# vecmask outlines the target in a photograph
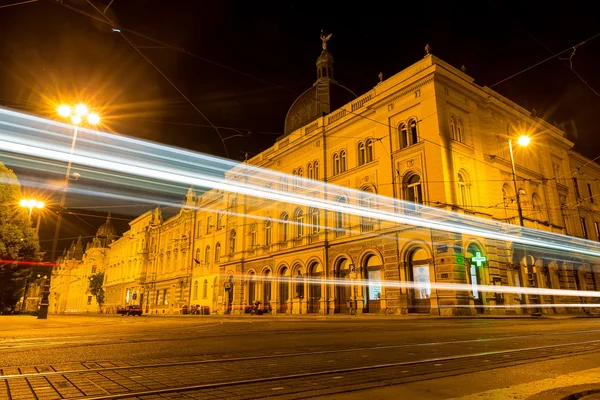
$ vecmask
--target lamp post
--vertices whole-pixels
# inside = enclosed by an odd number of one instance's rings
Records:
[[[87,106],[79,104],[72,108],[67,105],[62,105],[58,107],[57,111],[60,116],[64,118],[68,118],[71,122],[73,126],[73,134],[70,152],[71,156],[74,153],[78,132],[79,125],[83,123],[85,117],[89,125],[97,125],[100,121],[98,114],[90,113]],[[80,177],[78,173],[71,174],[72,161],[69,159],[66,172],[65,181],[61,197],[53,241],[50,261],[53,262],[55,261],[59,235],[69,183],[70,180],[76,180]],[[47,319],[48,309],[49,305],[48,300],[51,277],[51,270],[44,289],[40,310],[38,314],[38,319]]]
[[[520,226],[524,226],[524,222],[519,192],[517,185],[516,176],[516,171],[514,158],[513,151],[513,146],[512,139],[510,135],[510,127],[512,123],[511,121],[507,126],[507,132],[509,147],[510,158],[512,171],[512,178],[514,186],[515,193],[518,211],[518,214]],[[522,135],[517,139],[517,143],[522,147],[526,147],[530,142],[530,137],[526,135]]]
[[[34,208],[40,209],[40,210],[44,208],[45,204],[43,202],[32,199],[24,199],[20,201],[20,206],[25,208],[29,208],[29,212],[28,217],[30,222],[31,221],[32,213]],[[38,217],[35,230],[36,235],[40,234],[39,233],[40,224],[41,220],[41,211],[38,215]]]

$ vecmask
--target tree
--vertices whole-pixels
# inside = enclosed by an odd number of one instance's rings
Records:
[[[101,310],[102,305],[104,301],[104,297],[105,293],[103,288],[104,276],[104,272],[99,272],[94,274],[89,277],[89,289],[91,294],[95,297],[97,302],[100,309]]]
[[[34,262],[39,261],[39,240],[28,219],[26,211],[18,205],[22,197],[20,184],[14,172],[0,162],[0,311],[9,308],[13,308],[22,296],[27,279],[31,274],[31,267],[23,265],[31,265],[22,262]]]

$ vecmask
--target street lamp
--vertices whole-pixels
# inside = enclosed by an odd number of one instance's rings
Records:
[[[25,208],[29,208],[29,212],[28,217],[30,222],[31,220],[32,213],[34,208],[40,209],[40,210],[44,208],[45,204],[43,202],[32,199],[24,199],[19,202],[20,206]],[[39,232],[41,217],[41,211],[38,216],[37,222],[35,230],[36,234],[36,236]]]
[[[524,226],[523,214],[520,199],[520,194],[517,185],[515,164],[513,152],[513,148],[512,139],[510,133],[510,127],[512,123],[511,121],[507,126],[507,132],[509,147],[510,158],[512,170],[512,176],[517,204],[520,226]],[[525,135],[518,136],[517,142],[521,147],[525,147],[530,144],[531,140],[529,136]]]
[[[71,156],[74,153],[78,132],[79,125],[83,123],[84,117],[89,125],[97,125],[100,121],[98,114],[90,113],[88,107],[83,104],[78,104],[74,107],[64,104],[58,107],[57,111],[60,116],[66,119],[69,119],[73,126],[73,137],[70,152]],[[70,158],[67,167],[64,186],[59,207],[51,254],[51,262],[55,261],[59,235],[69,183],[70,180],[76,180],[80,177],[78,173],[71,174],[72,163]],[[51,272],[46,281],[46,286],[43,295],[39,313],[38,314],[38,319],[47,319],[48,309],[48,300],[51,276]]]

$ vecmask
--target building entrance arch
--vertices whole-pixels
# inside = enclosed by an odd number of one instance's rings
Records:
[[[369,254],[362,259],[361,266],[362,278],[365,283],[363,287],[364,307],[363,312],[375,313],[379,311],[381,307],[382,285],[382,275],[383,263],[380,257],[374,254]]]
[[[335,304],[334,313],[349,313],[349,306],[352,300],[350,273],[350,260],[343,258],[336,263],[334,277],[335,275]]]
[[[407,258],[407,275],[415,286],[409,290],[408,309],[410,313],[430,313],[431,305],[430,296],[431,298],[431,282],[430,261],[427,252],[422,248],[418,247],[409,251]]]
[[[263,302],[264,307],[268,309],[270,307],[271,297],[272,297],[271,292],[272,294],[271,287],[272,283],[271,276],[271,271],[270,269],[266,269],[263,274],[263,284],[262,288],[263,290],[262,296]]]
[[[232,314],[232,310],[234,297],[234,290],[233,275],[229,275],[227,280],[224,284],[224,288],[226,297],[226,308],[225,313],[228,314]]]
[[[308,270],[309,275],[308,282],[308,296],[307,313],[320,313],[320,302],[322,295],[322,287],[323,267],[317,262],[313,262],[315,263],[310,264]]]
[[[487,270],[487,263],[484,261],[476,261],[480,258],[485,259],[482,257],[483,251],[476,245],[472,243],[467,247],[467,251],[465,255],[465,266],[468,283],[471,287],[471,291],[473,298],[473,302],[477,313],[484,313],[484,303],[483,299],[484,295],[479,288],[484,284],[483,279],[484,270]]]
[[[289,291],[289,269],[286,267],[282,267],[279,274],[279,303],[278,312],[283,314],[287,313],[288,309]]]

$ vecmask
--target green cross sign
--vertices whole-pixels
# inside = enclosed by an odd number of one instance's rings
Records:
[[[487,257],[481,255],[481,252],[476,252],[476,253],[475,257],[472,257],[470,261],[475,262],[478,267],[481,267],[483,263],[485,263],[487,259]]]

